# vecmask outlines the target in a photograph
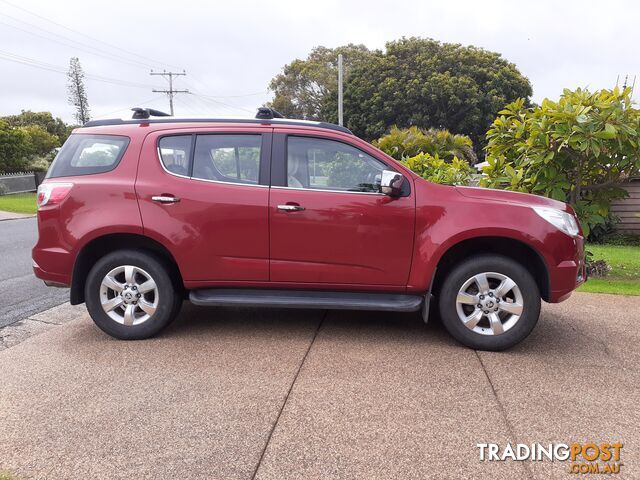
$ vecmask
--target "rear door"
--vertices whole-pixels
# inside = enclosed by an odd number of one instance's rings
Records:
[[[248,127],[231,131],[197,129],[193,131],[177,130],[152,133],[147,136],[142,151],[136,186],[145,234],[157,240],[171,251],[178,263],[185,281],[267,281],[269,277],[268,225],[269,169],[271,142],[271,129]]]
[[[274,138],[271,193],[269,206],[270,232],[271,281],[284,282],[361,285],[406,286],[412,255],[414,227],[415,203],[413,194],[409,188],[404,197],[394,198],[378,193],[377,183],[382,170],[395,167],[339,137],[306,134],[276,128]]]

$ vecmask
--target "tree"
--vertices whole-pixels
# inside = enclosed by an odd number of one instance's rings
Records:
[[[16,128],[25,134],[25,139],[26,155],[32,157],[49,155],[53,149],[60,145],[58,137],[51,134],[41,126],[36,124]]]
[[[344,58],[345,79],[348,78],[352,70],[368,60],[372,53],[363,45],[348,44],[348,45],[332,49],[320,46],[314,48],[305,60],[296,59],[284,67],[282,72],[271,80],[269,87],[275,94],[274,100],[269,105],[280,112],[286,117],[310,120],[333,119],[337,120],[337,113],[331,115],[329,111],[333,108],[330,103],[330,99],[337,96],[337,54],[342,54]],[[337,112],[337,104],[334,99],[333,103]]]
[[[565,90],[557,102],[545,99],[540,106],[527,108],[523,99],[513,102],[500,112],[487,133],[488,166],[483,170],[486,175],[482,185],[540,194],[571,203],[580,217],[585,234],[608,220],[610,200],[623,197],[626,193],[618,186],[627,179],[640,174],[640,110],[632,107],[631,92],[629,88],[621,90],[617,88],[610,90],[605,89],[592,93],[587,90]]]
[[[49,112],[35,112],[28,110],[22,110],[20,114],[7,116],[2,118],[11,126],[16,127],[21,127],[37,125],[45,129],[49,134],[54,135],[58,138],[58,144],[55,146],[61,146],[66,140],[74,127],[66,124],[62,119],[55,117]]]
[[[515,65],[502,58],[499,54],[474,47],[443,43],[433,40],[412,37],[386,43],[386,52],[375,52],[352,70],[345,84],[345,97],[344,104],[346,124],[354,133],[367,139],[374,139],[384,134],[392,124],[404,129],[414,125],[423,128],[444,128],[454,133],[462,133],[470,136],[476,146],[481,147],[484,141],[484,135],[499,110],[506,104],[520,97],[529,98],[533,91],[528,79],[519,72]]]
[[[84,85],[84,74],[79,59],[76,57],[72,57],[70,61],[70,67],[68,73],[68,91],[69,95],[68,100],[70,105],[74,106],[76,109],[74,116],[79,124],[82,125],[90,120],[90,113],[85,86]]]
[[[5,121],[0,118],[0,172],[14,172],[22,170],[28,165],[28,155],[29,151],[27,133],[19,129],[12,127]]]
[[[473,144],[470,138],[464,135],[453,134],[446,130],[432,129],[424,130],[414,126],[404,129],[393,126],[388,134],[374,141],[373,144],[389,155],[399,160],[414,156],[422,153],[426,153],[432,156],[441,158],[445,161],[450,162],[456,157],[473,166],[477,161],[477,157],[473,149]]]

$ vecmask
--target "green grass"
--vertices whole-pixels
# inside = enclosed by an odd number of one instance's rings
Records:
[[[35,214],[37,209],[36,200],[36,192],[32,193],[27,193],[4,195],[0,195],[0,211],[4,211],[27,214]]]
[[[597,293],[606,293],[628,295],[640,295],[640,246],[598,245],[590,244],[586,246],[586,250],[592,252],[594,260],[605,259],[612,268],[611,272],[605,277],[599,278],[590,278],[584,285],[580,287],[579,291]]]

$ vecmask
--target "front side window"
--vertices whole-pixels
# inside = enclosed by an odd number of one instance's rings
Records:
[[[356,148],[343,143],[326,139],[290,136],[287,140],[287,186],[297,188],[329,190],[353,192],[379,192],[381,173],[387,168],[385,164]]]
[[[123,155],[129,142],[129,138],[122,136],[100,135],[73,134],[68,139],[58,153],[47,174],[47,178],[93,174],[108,172],[116,167]]]
[[[165,168],[170,172],[177,175],[189,176],[190,162],[191,155],[192,135],[178,135],[174,136],[169,136],[161,138],[158,145],[161,160]]]
[[[211,134],[197,136],[194,160],[193,177],[201,179],[235,183],[258,184],[262,140],[261,135],[225,135]]]

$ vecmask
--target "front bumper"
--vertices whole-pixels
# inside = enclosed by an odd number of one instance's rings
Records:
[[[559,303],[569,298],[572,292],[586,281],[586,266],[584,250],[584,240],[581,236],[574,239],[574,251],[573,258],[562,261],[555,266],[549,269],[550,284],[549,303]]]

